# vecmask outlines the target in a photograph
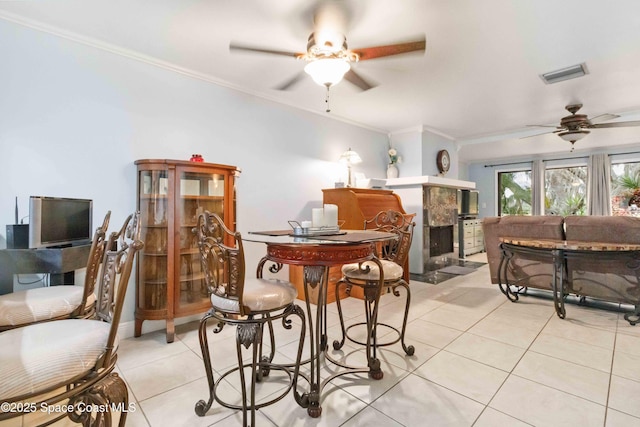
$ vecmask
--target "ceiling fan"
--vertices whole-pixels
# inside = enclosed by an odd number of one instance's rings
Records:
[[[607,128],[640,126],[640,121],[615,122],[611,123],[602,123],[620,117],[619,115],[611,114],[603,114],[590,119],[584,114],[576,114],[582,108],[583,104],[572,104],[565,107],[571,114],[561,119],[559,126],[549,125],[531,125],[529,126],[550,127],[555,127],[556,130],[545,132],[542,134],[552,132],[558,134],[563,140],[568,141],[572,144],[571,152],[573,151],[575,142],[582,139],[590,133],[590,129]]]
[[[230,50],[262,53],[286,56],[307,62],[304,71],[311,76],[314,81],[327,89],[340,82],[343,78],[361,90],[366,91],[376,86],[363,78],[351,68],[351,64],[356,62],[412,52],[424,51],[426,47],[426,37],[402,43],[354,49],[349,49],[344,32],[347,13],[342,5],[335,1],[322,1],[313,13],[314,28],[308,39],[305,52],[294,52],[251,46],[233,42],[230,43]],[[288,90],[306,75],[302,71],[276,88],[279,90]]]

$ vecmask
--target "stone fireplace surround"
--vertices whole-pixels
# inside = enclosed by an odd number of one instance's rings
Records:
[[[409,267],[411,273],[422,274],[432,269],[432,265],[438,258],[447,257],[458,257],[454,252],[454,231],[457,225],[457,189],[475,189],[476,186],[474,182],[446,178],[438,176],[417,176],[388,179],[386,186],[400,196],[406,212],[416,212],[416,227],[410,252]]]

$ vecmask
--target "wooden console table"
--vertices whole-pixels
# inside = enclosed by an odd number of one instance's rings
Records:
[[[5,294],[13,292],[14,274],[40,274],[44,273],[52,275],[51,285],[62,284],[73,284],[74,278],[74,271],[86,267],[91,245],[83,245],[63,248],[21,249],[6,249],[0,250],[0,294]]]
[[[501,237],[502,256],[499,268],[499,285],[502,292],[512,301],[518,300],[518,294],[511,289],[511,284],[508,283],[507,272],[510,258],[516,253],[521,255],[532,254],[539,258],[548,258],[553,265],[552,290],[555,310],[558,317],[565,319],[566,311],[564,305],[564,298],[569,288],[567,285],[569,280],[567,262],[572,259],[592,259],[602,261],[623,259],[630,261],[629,267],[636,272],[637,281],[636,287],[640,288],[640,244],[616,243],[538,239]],[[640,295],[635,312],[625,314],[624,317],[630,324],[634,325],[640,321]]]

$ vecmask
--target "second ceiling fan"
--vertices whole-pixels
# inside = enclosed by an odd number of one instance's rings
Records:
[[[231,42],[230,50],[254,52],[286,56],[307,62],[304,71],[311,76],[316,83],[328,89],[343,79],[351,83],[361,90],[365,91],[375,86],[362,77],[352,69],[351,65],[356,62],[413,52],[424,52],[426,47],[426,37],[401,43],[354,49],[349,49],[344,32],[347,14],[341,1],[324,1],[319,3],[314,12],[314,29],[308,38],[306,52],[295,52],[264,48]],[[297,74],[277,87],[278,90],[288,90],[306,75],[302,72]]]
[[[603,114],[590,119],[584,114],[576,114],[582,108],[582,104],[572,104],[565,107],[571,114],[562,118],[559,125],[531,125],[529,126],[548,127],[556,128],[543,133],[555,133],[564,140],[572,143],[571,151],[573,151],[575,142],[582,139],[589,134],[591,129],[605,128],[626,127],[640,126],[640,121],[630,121],[622,122],[602,123],[620,117],[619,115],[611,114]]]

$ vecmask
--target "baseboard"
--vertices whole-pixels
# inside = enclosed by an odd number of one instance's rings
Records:
[[[160,330],[166,330],[166,320],[144,320],[142,327],[142,334],[144,334]],[[118,338],[123,339],[134,337],[135,327],[135,320],[125,322],[121,322],[118,329]],[[181,325],[195,321],[199,321],[202,317],[202,314],[195,314],[197,315],[188,316],[175,319],[174,322],[175,326]]]

